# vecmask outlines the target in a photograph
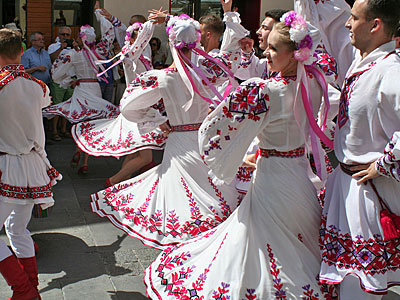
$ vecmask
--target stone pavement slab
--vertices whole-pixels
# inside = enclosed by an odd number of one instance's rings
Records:
[[[75,150],[74,142],[70,139],[63,139],[60,143],[53,142],[47,146],[48,155],[51,162],[64,176],[63,180],[54,187],[55,198],[56,202],[48,218],[38,219],[32,218],[29,227],[33,237],[39,246],[39,252],[37,256],[40,283],[39,288],[43,300],[140,300],[147,299],[143,279],[144,270],[156,257],[161,252],[145,246],[138,240],[130,237],[112,225],[107,219],[103,219],[91,212],[90,205],[90,194],[103,189],[104,180],[119,170],[122,161],[114,158],[101,158],[90,157],[89,162],[89,174],[83,176],[77,175],[77,168],[70,167],[70,160]],[[12,293],[4,280],[0,275],[0,299],[6,299]],[[400,300],[400,288],[395,288],[383,300]],[[7,240],[3,230],[1,238]]]

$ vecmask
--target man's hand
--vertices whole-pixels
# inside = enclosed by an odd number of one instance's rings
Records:
[[[112,16],[105,8],[102,8],[100,12],[100,14],[104,16],[107,20],[111,22]]]
[[[71,81],[70,86],[70,88],[74,89],[76,86],[78,82],[78,80],[73,80],[75,81]]]
[[[48,69],[44,66],[42,64],[41,66],[37,66],[36,69],[38,71],[44,72]]]
[[[80,50],[79,45],[77,42],[78,41],[73,40],[73,41],[72,45],[75,50],[78,51]]]
[[[243,162],[241,166],[249,169],[254,170],[256,169],[256,165],[257,155],[255,154],[250,154],[246,156],[246,160]]]
[[[164,23],[167,16],[168,11],[166,10],[162,11],[162,6],[159,10],[153,9],[148,11],[149,13],[149,15],[148,20],[149,20],[155,24],[160,24]]]
[[[377,170],[376,167],[376,161],[375,161],[371,163],[368,168],[364,169],[359,172],[352,175],[353,178],[360,177],[362,178],[358,180],[357,183],[363,183],[371,179],[373,179],[379,177],[380,175]]]
[[[162,124],[158,127],[162,130],[164,137],[167,137],[171,131],[171,127],[169,126],[168,122],[166,122]]]
[[[254,44],[254,40],[248,37],[244,37],[239,41],[241,50],[245,53],[249,53],[253,50]]]
[[[221,0],[221,2],[224,13],[229,12],[231,11],[232,7],[233,0]]]

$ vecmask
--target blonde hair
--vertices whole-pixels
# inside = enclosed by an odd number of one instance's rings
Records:
[[[279,22],[274,25],[273,29],[277,31],[280,35],[280,40],[288,46],[289,50],[294,51],[298,49],[298,48],[295,42],[290,39],[290,32],[289,34],[290,27],[286,26],[284,22]]]

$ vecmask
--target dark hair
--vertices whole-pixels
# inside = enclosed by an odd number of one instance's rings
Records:
[[[18,57],[21,53],[22,45],[22,41],[21,34],[17,31],[12,30],[8,29],[0,29],[0,56],[1,56],[5,58],[14,59]]]
[[[400,37],[400,20],[397,27],[397,28],[394,34],[394,37]]]
[[[157,50],[159,50],[161,46],[161,41],[160,39],[156,37],[153,37],[151,38],[149,43],[151,44],[153,40],[154,41],[155,41],[157,45]]]
[[[147,22],[146,21],[146,18],[142,15],[136,14],[138,15],[132,15],[130,19],[135,18],[137,19],[136,22],[143,23]]]
[[[287,12],[288,12],[288,10],[280,9],[273,9],[265,12],[265,16],[266,18],[269,17],[273,19],[277,22],[280,22],[281,17]]]
[[[209,16],[203,16],[199,19],[199,23],[204,25],[204,30],[209,31],[213,31],[211,32],[215,33],[219,35],[222,35],[224,31],[224,24],[222,20],[219,17],[211,15],[207,15]]]
[[[368,0],[366,8],[366,18],[369,20],[376,18],[380,18],[383,22],[385,26],[384,27],[385,31],[388,35],[392,36],[398,28],[399,24],[400,16],[400,9],[399,0]]]

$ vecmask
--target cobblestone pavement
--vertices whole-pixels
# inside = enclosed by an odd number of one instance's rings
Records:
[[[142,279],[144,270],[158,255],[159,251],[145,246],[138,240],[131,238],[115,227],[108,221],[99,217],[91,212],[89,195],[103,188],[104,180],[119,170],[121,161],[114,158],[100,158],[90,157],[89,162],[89,173],[84,176],[77,175],[77,168],[70,168],[70,160],[75,150],[74,142],[70,139],[64,139],[60,142],[50,142],[47,146],[48,156],[53,165],[63,174],[64,178],[54,189],[56,203],[48,218],[38,219],[32,218],[29,227],[33,237],[39,246],[39,252],[37,256],[40,283],[39,288],[43,300],[136,300],[147,299],[144,285]],[[4,280],[0,275],[0,299],[6,299],[12,293]],[[385,300],[395,300],[400,299],[400,287],[383,298]],[[6,239],[3,231],[1,238]]]

